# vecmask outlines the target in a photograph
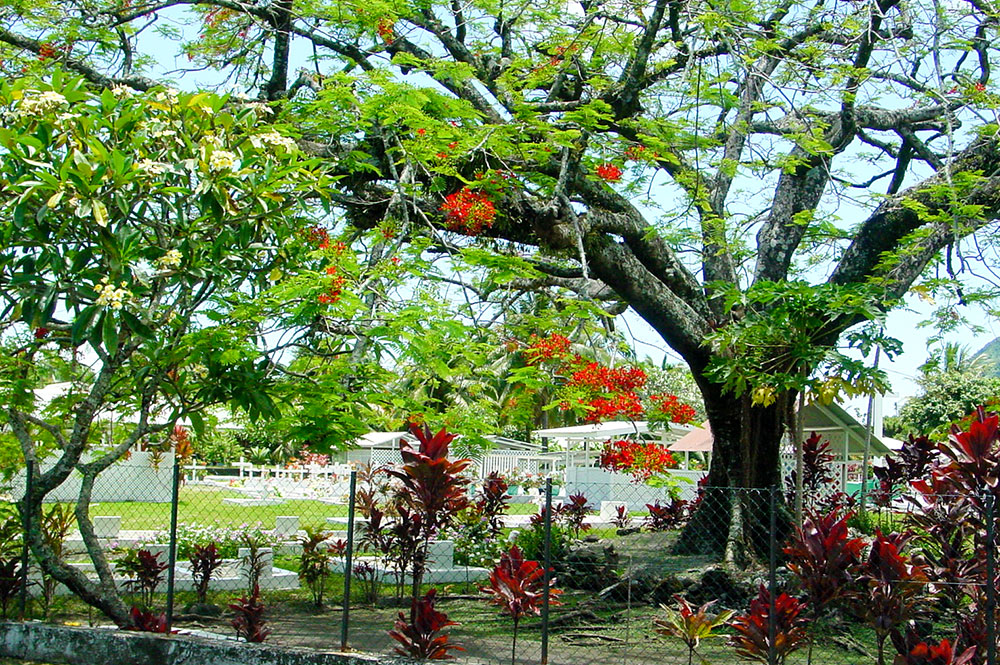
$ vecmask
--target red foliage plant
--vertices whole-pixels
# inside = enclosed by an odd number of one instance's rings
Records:
[[[544,569],[537,561],[525,560],[519,548],[515,545],[508,552],[503,554],[499,562],[490,574],[488,587],[482,587],[483,591],[489,594],[489,602],[500,607],[502,613],[512,617],[513,624],[512,664],[516,653],[516,643],[518,626],[521,618],[529,614],[540,614],[544,595]],[[563,593],[559,590],[551,587],[554,582],[550,579],[549,598],[549,605],[559,605],[553,597]]]
[[[132,622],[131,626],[126,627],[126,630],[130,630],[164,634],[168,632],[167,627],[166,614],[143,610],[138,607],[132,607],[130,611],[130,617]]]
[[[259,588],[256,584],[248,597],[241,597],[228,607],[235,612],[235,616],[230,622],[236,631],[237,637],[243,638],[248,642],[264,642],[270,633],[270,629],[266,627],[264,616],[265,609],[259,592]]]
[[[492,472],[483,482],[480,493],[477,498],[475,505],[476,512],[480,518],[486,521],[489,534],[494,537],[500,534],[503,528],[503,516],[506,511],[509,499],[507,492],[509,485],[497,472]]]
[[[632,521],[632,519],[628,511],[628,507],[624,505],[620,505],[616,507],[616,514],[612,520],[613,523],[617,528],[624,529],[629,527]]]
[[[767,588],[761,585],[758,596],[751,603],[748,613],[736,616],[730,624],[736,633],[730,637],[730,645],[734,646],[740,656],[762,663],[770,663],[770,653],[773,649],[774,663],[783,664],[789,655],[803,646],[807,639],[806,626],[808,622],[802,615],[805,604],[783,592],[774,600],[774,643],[770,645],[771,598]]]
[[[198,544],[194,545],[189,559],[191,573],[195,586],[196,595],[199,603],[205,603],[212,573],[221,566],[223,561],[214,542],[206,545]]]
[[[850,592],[866,545],[861,538],[849,538],[847,524],[850,514],[841,516],[834,512],[826,515],[813,513],[807,516],[802,527],[797,529],[790,542],[783,550],[788,558],[787,567],[797,577],[802,589],[806,592],[814,617],[833,602],[843,598]]]
[[[662,504],[658,501],[653,504],[645,504],[649,513],[646,519],[645,525],[649,531],[657,532],[669,530],[677,527],[685,520],[689,512],[689,502],[675,497],[669,504]]]
[[[894,660],[892,665],[965,665],[974,659],[976,654],[976,647],[972,646],[959,653],[948,639],[941,640],[939,644],[935,645],[929,642],[918,640],[911,632],[904,641],[898,642],[897,647],[900,652]]]
[[[862,564],[859,577],[863,590],[858,599],[859,613],[866,618],[874,628],[877,641],[879,665],[884,665],[884,641],[891,636],[897,641],[900,637],[902,628],[918,614],[921,591],[925,590],[928,580],[926,567],[911,561],[909,557],[900,554],[900,549],[908,537],[897,534],[884,535],[878,529],[867,560]]]
[[[456,435],[449,433],[443,428],[433,435],[428,426],[411,424],[410,431],[419,440],[416,449],[403,439],[400,443],[400,454],[403,460],[402,467],[388,470],[387,474],[399,480],[404,490],[401,498],[416,512],[422,516],[424,529],[432,536],[453,515],[467,506],[469,502],[465,489],[469,481],[460,475],[470,465],[470,460],[462,459],[453,461],[448,459],[448,447]]]
[[[586,531],[591,527],[584,522],[586,516],[592,511],[594,507],[588,503],[587,498],[581,493],[568,495],[568,502],[563,505],[562,513],[567,525],[574,530],[575,536],[578,538],[581,531]]]
[[[399,481],[400,486],[397,495],[397,514],[409,516],[408,522],[415,528],[408,528],[401,532],[403,549],[409,552],[409,562],[412,566],[412,599],[414,613],[424,570],[427,546],[431,538],[450,522],[460,511],[470,505],[466,489],[469,482],[462,474],[471,462],[467,459],[448,460],[448,447],[455,436],[443,428],[433,435],[428,426],[411,423],[410,430],[419,443],[415,448],[404,440],[399,441],[403,465],[387,470],[387,474]]]
[[[450,641],[448,634],[440,634],[444,628],[459,624],[449,620],[445,613],[437,611],[434,607],[436,589],[431,588],[416,604],[411,621],[407,622],[405,614],[400,612],[394,627],[388,634],[402,646],[394,648],[397,654],[419,660],[445,660],[455,658],[448,652],[465,650],[461,646]]]

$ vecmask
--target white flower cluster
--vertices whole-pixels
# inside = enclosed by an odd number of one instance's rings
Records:
[[[47,114],[67,104],[67,99],[60,93],[53,91],[46,91],[38,93],[24,95],[18,107],[16,112],[16,116],[25,117]]]
[[[159,268],[165,270],[174,269],[178,268],[181,264],[183,256],[179,250],[175,249],[170,249],[161,257],[156,261]]]
[[[215,150],[209,155],[208,164],[210,171],[215,173],[235,170],[239,165],[239,161],[236,155],[230,151],[222,150]]]
[[[172,105],[176,104],[178,100],[179,91],[173,88],[165,88],[165,89],[157,92],[154,96],[154,100],[161,103]]]
[[[297,150],[298,146],[294,139],[282,135],[275,131],[270,131],[252,136],[250,140],[252,145],[258,149],[264,147],[278,148],[289,152],[293,152]]]
[[[94,288],[99,295],[96,304],[100,306],[110,307],[115,310],[120,310],[123,306],[125,301],[132,297],[132,293],[127,289],[124,281],[118,289],[109,283],[109,278],[105,277]]]
[[[167,172],[171,169],[170,165],[166,163],[147,159],[143,159],[135,164],[135,169],[147,175],[157,176]]]
[[[112,93],[118,100],[130,98],[135,95],[137,91],[129,86],[125,85],[117,85],[111,88]]]
[[[203,146],[210,146],[214,148],[222,148],[224,144],[223,138],[217,135],[209,133],[203,136],[199,143]]]

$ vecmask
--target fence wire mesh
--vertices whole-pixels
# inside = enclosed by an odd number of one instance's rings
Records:
[[[546,484],[527,483],[515,486],[498,477],[469,479],[449,518],[430,528],[393,497],[402,482],[384,469],[350,469],[299,469],[175,467],[173,459],[134,454],[112,481],[95,486],[87,511],[95,540],[127,607],[136,607],[146,628],[255,639],[281,645],[387,654],[423,648],[470,663],[577,665],[595,663],[915,663],[994,665],[996,649],[996,510],[994,494],[873,493],[864,500],[833,494],[803,496],[804,525],[799,529],[794,492],[788,488],[750,489],[651,486],[647,483]],[[53,492],[34,526],[9,503],[0,523],[0,608],[6,617],[101,625],[111,622],[70,594],[24,550],[24,531],[38,529],[49,551],[83,575],[96,578],[95,564],[73,510],[80,484]],[[28,481],[22,477],[12,496],[24,495]],[[433,612],[425,606],[432,587]]]

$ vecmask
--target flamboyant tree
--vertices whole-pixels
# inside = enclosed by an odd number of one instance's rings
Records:
[[[765,487],[778,482],[779,442],[797,397],[804,391],[829,398],[843,391],[876,389],[884,378],[842,352],[845,342],[866,350],[888,341],[872,325],[917,283],[922,293],[949,291],[951,280],[918,281],[944,254],[952,278],[978,246],[967,240],[997,217],[1000,156],[992,110],[997,102],[990,79],[999,17],[991,2],[910,0],[826,3],[795,0],[714,3],[707,0],[657,0],[647,3],[551,0],[436,2],[428,0],[323,1],[268,0],[252,4],[223,0],[76,3],[39,0],[0,9],[4,68],[47,66],[56,61],[100,85],[119,83],[150,90],[158,83],[145,53],[161,47],[158,26],[179,40],[192,69],[214,69],[271,107],[300,137],[300,144],[341,176],[330,188],[330,199],[353,228],[376,228],[428,251],[449,253],[490,273],[476,291],[486,296],[502,289],[560,287],[599,303],[622,301],[647,321],[689,366],[701,391],[716,443],[711,485]]]

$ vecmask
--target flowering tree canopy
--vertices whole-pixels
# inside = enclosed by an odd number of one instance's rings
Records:
[[[281,121],[295,128],[299,146],[331,168],[330,205],[354,231],[378,229],[423,251],[447,254],[479,269],[481,278],[462,279],[483,302],[506,304],[527,290],[566,290],[613,313],[622,302],[637,312],[690,367],[702,393],[715,440],[712,485],[766,487],[777,483],[780,439],[796,398],[803,391],[822,399],[879,389],[886,380],[840,346],[898,348],[878,330],[881,316],[911,292],[952,305],[959,298],[956,281],[927,273],[946,253],[968,257],[973,234],[985,243],[1000,209],[994,85],[998,21],[994,10],[980,2],[957,2],[941,13],[930,0],[811,5],[773,0],[722,5],[664,0],[637,4],[570,1],[309,3],[275,0],[250,4],[219,0],[80,5],[59,0],[3,9],[0,36],[4,68],[48,69],[58,61],[102,88],[120,84],[151,91],[158,83],[145,57],[156,25],[167,21],[192,69],[212,68],[273,107]],[[226,156],[207,149],[199,168],[214,177],[242,168]],[[110,274],[108,299],[129,286]],[[838,204],[865,195],[854,210],[838,213]],[[372,244],[374,257],[385,257],[386,244]],[[98,205],[89,214],[97,223],[105,213]],[[955,273],[967,261],[943,262]]]
[[[123,86],[92,92],[81,79],[56,73],[46,83],[28,78],[0,85],[0,145],[0,212],[3,246],[0,252],[0,339],[3,345],[0,387],[4,415],[28,462],[42,462],[35,438],[50,438],[59,452],[55,464],[36,469],[33,490],[20,507],[33,515],[28,539],[46,572],[123,625],[130,623],[128,611],[117,597],[108,565],[86,512],[95,477],[148,435],[170,436],[178,418],[187,417],[200,430],[204,409],[230,400],[254,417],[274,411],[269,389],[273,370],[253,324],[236,315],[241,297],[267,288],[287,257],[281,247],[296,233],[303,197],[318,192],[324,181],[294,143],[266,121],[267,114],[260,105],[236,103],[210,94],[182,94],[166,88],[144,94]],[[51,552],[40,531],[42,499],[76,470],[83,476],[78,525],[101,581],[96,584]],[[33,390],[46,382],[42,364],[48,352],[69,357],[71,388],[43,412],[36,407]],[[134,425],[119,427],[116,438],[107,440],[99,418],[112,411],[119,417],[132,413]]]

